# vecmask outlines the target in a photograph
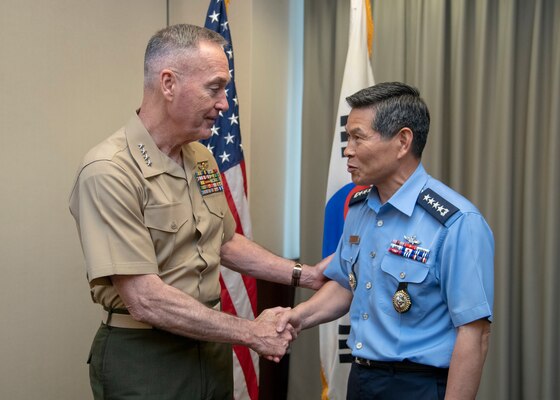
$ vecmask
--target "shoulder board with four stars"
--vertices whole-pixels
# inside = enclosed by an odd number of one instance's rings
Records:
[[[367,198],[371,190],[371,187],[364,189],[357,192],[353,194],[353,195],[349,201],[348,205],[351,206],[362,201]]]
[[[432,190],[427,188],[418,195],[417,203],[421,206],[431,215],[438,220],[441,224],[445,224],[449,219],[452,216],[459,211],[459,209]]]

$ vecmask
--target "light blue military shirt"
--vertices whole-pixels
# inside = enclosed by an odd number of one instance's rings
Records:
[[[448,367],[455,342],[457,327],[484,318],[492,320],[493,294],[493,264],[494,242],[492,232],[480,213],[472,203],[442,183],[429,176],[421,163],[411,177],[385,204],[381,204],[375,186],[364,200],[352,205],[349,209],[342,236],[333,259],[324,274],[355,293],[350,309],[351,331],[347,343],[354,356],[377,361],[401,361],[405,359],[415,362],[438,367]],[[398,313],[393,305],[393,296],[401,282],[406,282],[412,305],[406,313]],[[422,248],[417,252],[389,250],[393,241]],[[355,278],[355,285],[351,286],[351,273]]]

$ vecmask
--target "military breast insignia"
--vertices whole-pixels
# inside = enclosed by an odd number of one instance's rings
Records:
[[[410,296],[407,290],[407,282],[401,282],[398,287],[394,295],[392,300],[393,306],[397,312],[401,313],[405,313],[410,310],[412,304]]]
[[[425,248],[420,247],[416,244],[413,244],[408,241],[406,242],[398,240],[392,240],[388,250],[390,253],[424,263],[428,261],[430,250]],[[414,236],[414,242],[420,243],[418,242]]]
[[[198,184],[200,188],[201,193],[203,196],[218,192],[222,192],[224,190],[219,171],[216,169],[208,170],[208,161],[202,161],[197,163],[197,170],[195,173],[195,177]]]

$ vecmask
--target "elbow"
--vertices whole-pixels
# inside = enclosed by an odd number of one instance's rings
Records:
[[[128,312],[134,320],[152,325],[156,325],[157,313],[158,308],[161,308],[162,296],[165,291],[165,285],[158,276],[147,274],[149,275],[125,276],[113,276],[111,279],[116,290],[125,305]]]
[[[484,324],[481,333],[481,348],[483,352],[484,357],[485,357],[488,351],[491,333],[491,325],[489,321],[484,321]]]
[[[150,310],[149,301],[141,296],[135,296],[135,298],[130,300],[126,305],[127,310],[133,319],[140,322],[147,323],[151,323],[152,321]]]

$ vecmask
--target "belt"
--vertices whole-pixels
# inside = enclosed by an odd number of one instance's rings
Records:
[[[111,310],[104,308],[102,311],[102,322],[107,325],[112,327],[134,329],[154,329],[151,325],[135,320],[126,310],[116,309]]]
[[[378,361],[374,361],[358,357],[354,357],[354,362],[359,365],[369,368],[376,369],[381,369],[398,372],[419,372],[441,374],[448,374],[448,368],[440,368],[436,367],[412,362],[407,360],[399,362]]]
[[[129,313],[126,309],[110,309],[106,307],[103,307],[102,314],[102,322],[107,325],[112,327],[134,329],[154,329],[151,325],[135,320]],[[206,303],[205,305],[218,311],[222,308],[219,300],[220,299]]]

